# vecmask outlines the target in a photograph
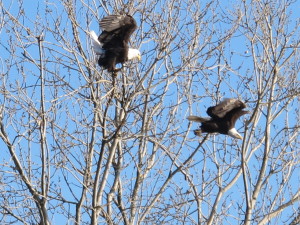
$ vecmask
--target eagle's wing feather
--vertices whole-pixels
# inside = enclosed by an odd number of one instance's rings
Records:
[[[100,41],[104,43],[105,43],[115,38],[117,38],[126,42],[126,43],[129,42],[130,37],[132,33],[136,30],[137,26],[136,22],[132,16],[128,15],[111,15],[104,17],[100,22],[100,26],[103,31],[103,33],[100,37]]]
[[[100,21],[100,26],[103,31],[111,32],[112,31],[118,29],[124,25],[123,23],[125,15],[110,15],[105,17]]]
[[[237,120],[242,116],[246,114],[248,114],[251,112],[249,111],[239,110],[235,112],[235,113],[231,115],[232,127],[234,127]]]
[[[223,118],[228,113],[234,109],[238,108],[242,109],[246,107],[246,105],[241,101],[237,99],[231,98],[225,98],[224,100],[215,106],[211,107],[208,108],[207,113],[207,114],[213,118]]]

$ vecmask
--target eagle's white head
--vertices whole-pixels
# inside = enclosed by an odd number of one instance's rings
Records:
[[[141,60],[141,54],[139,50],[138,49],[134,49],[130,48],[128,50],[128,60],[131,60],[137,58],[139,60]]]
[[[243,137],[239,134],[235,128],[233,128],[228,131],[228,135],[234,138],[241,139],[243,139]]]

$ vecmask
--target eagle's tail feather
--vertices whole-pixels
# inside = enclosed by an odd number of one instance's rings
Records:
[[[193,115],[189,116],[186,118],[190,121],[197,122],[204,122],[208,120],[205,118],[200,117],[196,116],[191,116]]]
[[[102,49],[102,45],[99,41],[97,36],[95,32],[93,30],[89,33],[90,35],[90,37],[92,41],[92,46],[94,51],[96,55],[100,55],[103,54],[104,50]]]

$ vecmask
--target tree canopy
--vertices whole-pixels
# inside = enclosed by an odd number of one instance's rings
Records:
[[[300,177],[299,162],[300,158],[299,105],[300,88],[299,75],[299,48],[300,42],[298,9],[300,5],[298,1],[252,0],[241,0],[222,2],[217,0],[199,1],[190,0],[148,1],[57,0],[47,1],[0,0],[0,163],[0,224],[190,224],[295,224],[299,223]],[[143,60],[126,62],[120,72],[115,76],[99,67],[92,49],[89,31],[94,30],[100,33],[99,21],[109,14],[130,14],[136,19],[138,28],[131,37],[130,45],[139,49]],[[226,98],[237,98],[245,102],[250,112],[237,121],[236,127],[244,140],[239,140],[223,135],[204,135],[198,138],[192,133],[198,126],[185,119],[190,115],[206,116],[206,109]]]

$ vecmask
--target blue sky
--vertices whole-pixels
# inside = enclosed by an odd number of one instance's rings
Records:
[[[235,1],[219,5],[215,1],[204,16],[195,9],[197,5],[175,2],[177,8],[170,17],[168,2],[154,3],[150,1],[145,3],[135,3],[134,16],[140,26],[133,38],[132,45],[139,47],[144,56],[141,62],[134,62],[135,68],[128,71],[126,94],[133,93],[156,58],[162,56],[143,83],[146,89],[149,85],[150,100],[148,107],[137,106],[138,110],[146,109],[150,115],[158,103],[166,107],[155,112],[151,119],[151,130],[146,134],[162,138],[161,142],[174,156],[173,161],[163,149],[158,149],[155,160],[155,167],[150,172],[143,186],[143,196],[147,196],[159,189],[171,170],[176,169],[175,162],[180,164],[193,152],[201,139],[194,136],[193,131],[199,124],[189,124],[185,118],[191,114],[207,116],[205,110],[225,97],[237,97],[246,101],[250,110],[254,111],[258,97],[257,90],[263,89],[270,72],[271,60],[266,62],[262,44],[256,40],[251,50],[250,40],[251,34],[241,27],[223,44],[219,45],[220,37],[225,37],[239,10],[243,8],[242,3]],[[23,107],[16,107],[12,102],[5,100],[3,93],[0,99],[14,113],[15,117],[6,116],[7,132],[12,140],[20,133],[27,135],[29,129],[33,129],[35,125],[34,117],[39,114],[34,111],[29,114],[31,102],[39,110],[40,104],[39,83],[40,77],[38,66],[28,60],[21,62],[25,48],[28,57],[38,62],[38,47],[34,36],[45,34],[44,51],[47,85],[45,99],[49,117],[54,123],[49,123],[48,134],[48,144],[51,162],[51,185],[60,187],[66,200],[75,201],[82,188],[80,184],[83,158],[86,149],[81,140],[89,141],[91,134],[91,123],[93,119],[93,107],[88,98],[90,94],[86,77],[89,73],[85,67],[79,68],[78,61],[84,65],[84,61],[78,50],[73,36],[71,22],[59,1],[24,1],[22,7],[25,11],[19,11],[20,6],[17,1],[2,3],[9,13],[19,20],[20,24],[7,23],[0,29],[1,72],[5,78],[1,80],[1,86],[6,87],[10,94],[23,103]],[[207,215],[219,188],[214,180],[203,188],[204,181],[208,181],[219,172],[223,171],[224,184],[234,178],[240,167],[242,141],[237,141],[223,135],[212,135],[194,157],[188,172],[200,195],[211,193],[202,203],[202,212]],[[271,139],[272,151],[267,171],[279,169],[290,160],[295,160],[299,151],[299,133],[285,150],[284,136],[290,137],[291,133],[287,127],[292,128],[299,125],[299,96],[291,99],[271,125]],[[247,136],[249,147],[246,155],[251,156],[247,168],[253,184],[260,169],[264,151],[265,115],[269,91],[266,91],[259,108],[255,125],[249,124]],[[127,124],[123,131],[129,137],[123,142],[124,152],[122,178],[129,181],[124,192],[130,194],[133,187],[139,152],[139,139],[135,139],[133,134],[139,134],[142,124],[135,120],[138,115],[134,110],[128,115]],[[98,20],[107,14],[103,8],[94,6],[92,1],[87,1],[85,6],[77,1],[76,16],[79,27],[79,36],[87,58],[93,60],[89,39],[86,32],[92,29],[99,33]],[[279,180],[287,176],[291,179],[290,185],[285,186],[286,194],[277,198],[289,199],[291,194],[299,190],[299,170],[296,164],[291,170],[291,176],[286,175],[289,171],[275,173],[264,187],[264,191],[258,198],[262,214],[267,212],[267,206],[276,196]],[[271,108],[274,114],[279,111],[288,99],[288,93],[299,86],[298,52],[294,58],[281,68],[278,79],[284,84],[275,86],[277,97],[285,97],[280,101],[275,101]],[[227,209],[231,215],[223,219],[229,224],[236,224],[240,223],[234,217],[245,210],[244,184],[241,175],[238,180],[222,197],[218,212]],[[37,142],[39,135],[34,132],[33,141],[28,141],[20,136],[15,139],[19,157],[26,159],[27,153],[35,163],[32,163],[32,170],[40,170],[40,148]],[[172,203],[172,199],[180,192],[186,201],[193,199],[193,194],[183,195],[192,189],[188,181],[182,174],[177,174],[162,196],[162,200]],[[196,53],[191,67],[183,68],[184,60],[188,58],[182,50],[188,50],[193,39],[188,32],[195,29],[195,25],[186,25],[193,16],[190,11],[201,17],[200,34],[197,39],[203,48],[200,52],[190,50],[189,54]],[[55,209],[49,210],[53,224],[67,223],[65,216],[60,215],[60,210],[57,202],[53,201],[48,204]],[[157,50],[164,44],[157,39],[165,33],[174,38],[167,50],[171,51],[170,56],[163,57],[166,52]],[[292,31],[298,16],[295,9],[299,9],[299,2],[295,2],[288,10],[291,15],[286,29]],[[174,26],[168,34],[164,23],[156,22],[171,20],[178,14],[178,23],[174,22]],[[187,213],[196,221],[195,202],[185,205]],[[251,119],[248,115],[237,122],[237,129],[244,135],[245,121]],[[111,87],[104,84],[97,88],[98,96],[104,97]],[[97,133],[95,148],[98,152],[102,142],[100,126]],[[163,136],[163,132],[167,127],[167,120],[176,125],[172,131]],[[143,102],[145,95],[135,95],[132,105]],[[298,27],[288,43],[292,45],[298,41]],[[2,163],[11,161],[7,149],[0,159]],[[286,220],[290,215],[291,209],[282,212],[281,222]],[[113,119],[118,107],[110,107],[108,117]],[[96,67],[102,77],[110,81],[110,76],[102,72],[100,68]],[[14,35],[10,35],[17,30],[22,34],[22,42]],[[51,135],[52,124],[57,125],[56,136]],[[112,184],[113,176],[108,178],[106,192]],[[65,129],[74,136],[66,137],[60,129]],[[147,151],[151,152],[155,147],[147,141]],[[69,169],[63,169],[54,166],[55,162],[64,165]],[[57,144],[60,136],[70,142]],[[288,49],[280,62],[284,62],[291,50]],[[294,71],[297,82],[289,83]],[[260,65],[254,64],[253,52],[257,53],[256,58]],[[140,13],[144,9],[150,10],[147,16]],[[138,203],[147,205],[147,197]],[[205,10],[206,2],[200,2],[201,8]],[[274,38],[276,29],[278,21],[274,21]],[[8,45],[10,40],[14,44],[16,39],[19,45]],[[6,62],[12,62],[12,68],[6,67]],[[263,37],[263,33],[258,29],[258,38]],[[262,86],[255,80],[262,77]],[[267,199],[262,198],[266,192],[270,193]],[[70,212],[74,212],[74,205],[70,204]],[[278,157],[284,149],[285,153],[284,157]],[[93,159],[96,164],[98,158],[96,153]],[[176,214],[176,209],[171,209],[169,213]],[[26,29],[30,29],[31,35],[26,34]],[[274,220],[269,224],[281,224]],[[122,79],[118,78],[120,90]],[[88,220],[88,212],[83,217]],[[24,126],[16,125],[21,121]],[[254,26],[254,20],[248,23]],[[108,127],[114,129],[113,123]],[[66,151],[63,155],[60,148]],[[6,168],[13,169],[10,164]],[[161,212],[153,210],[153,214]],[[180,72],[174,73],[177,68]],[[257,143],[262,143],[260,148]],[[64,159],[65,155],[69,160]]]

